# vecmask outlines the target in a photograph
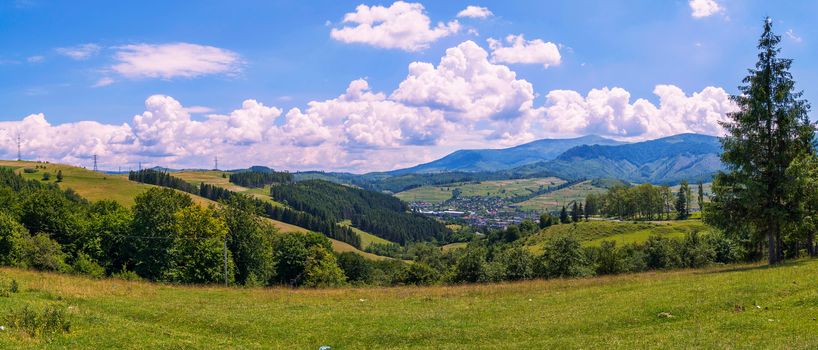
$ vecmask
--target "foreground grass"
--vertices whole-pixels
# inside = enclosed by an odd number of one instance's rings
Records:
[[[312,290],[272,289],[232,289],[217,287],[181,287],[114,280],[100,280],[11,269],[0,269],[0,274],[20,281],[22,291],[0,300],[0,310],[55,304],[65,307],[72,316],[72,332],[45,339],[30,339],[12,328],[0,333],[0,348],[147,348],[154,349],[187,348],[251,348],[314,349],[327,344],[335,349],[358,348],[400,349],[405,348],[448,349],[473,348],[781,348],[818,348],[815,318],[818,314],[818,261],[801,261],[774,268],[748,266],[665,272],[575,280],[533,281],[507,284],[440,287]],[[673,317],[657,316],[665,311]]]

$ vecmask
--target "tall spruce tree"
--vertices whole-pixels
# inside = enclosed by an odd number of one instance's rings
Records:
[[[772,20],[766,18],[764,25],[764,31],[758,43],[758,61],[743,80],[743,85],[739,86],[740,94],[732,97],[739,110],[728,115],[728,121],[722,124],[726,130],[726,136],[721,139],[723,150],[722,159],[727,171],[717,174],[714,183],[713,213],[709,216],[711,222],[731,233],[736,233],[736,227],[749,230],[749,236],[758,243],[765,237],[769,264],[776,264],[783,260],[782,227],[795,218],[795,208],[800,207],[800,198],[786,195],[788,183],[795,180],[786,178],[786,170],[796,158],[814,153],[812,143],[815,131],[808,118],[809,104],[795,88],[795,82],[789,70],[793,60],[778,57],[780,37],[772,32]]]
[[[689,205],[688,207],[689,199],[689,186],[686,180],[680,183],[680,188],[677,194],[677,198],[675,204],[675,209],[677,213],[677,219],[687,219],[689,215]]]
[[[703,211],[704,205],[704,194],[703,183],[699,181],[698,186],[698,192],[697,203],[700,211]]]

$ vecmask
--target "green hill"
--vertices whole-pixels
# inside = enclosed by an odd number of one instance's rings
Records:
[[[702,232],[709,230],[707,226],[699,220],[640,222],[627,222],[600,220],[593,220],[588,222],[584,221],[572,224],[553,225],[527,238],[525,243],[535,251],[540,251],[543,243],[551,236],[559,234],[565,234],[574,236],[586,246],[595,246],[606,240],[615,241],[620,245],[626,243],[640,243],[646,241],[650,235],[657,235],[669,238],[681,238],[691,232]]]
[[[114,174],[106,174],[64,164],[0,160],[0,167],[10,167],[27,179],[33,179],[50,183],[56,182],[57,171],[62,171],[64,179],[58,185],[64,189],[71,188],[84,198],[93,201],[106,199],[116,201],[125,206],[129,207],[133,205],[135,197],[147,189],[156,186],[129,181],[126,175]],[[231,185],[249,191],[253,191],[242,187],[232,185],[216,171],[191,171],[174,173],[174,177],[180,173],[187,179],[200,182],[205,182],[217,185]],[[348,244],[331,239],[334,249],[339,252],[352,251],[369,258],[379,260],[384,258],[358,249]],[[282,232],[306,232],[306,229],[275,220],[269,220]],[[215,202],[205,198],[189,194],[196,203],[203,205],[217,204]],[[41,180],[47,171],[50,175],[50,180],[46,181]],[[33,169],[37,172],[27,173],[24,169]],[[265,197],[272,202],[270,196]]]
[[[572,280],[533,281],[486,285],[315,290],[282,288],[257,288],[187,287],[107,279],[98,280],[82,277],[0,268],[0,275],[18,281],[21,291],[0,299],[1,317],[27,306],[37,311],[49,304],[65,310],[71,322],[71,332],[35,340],[6,324],[6,331],[0,332],[0,349],[70,348],[175,348],[198,349],[227,348],[267,349],[272,348],[316,349],[324,345],[337,349],[357,348],[424,349],[503,348],[599,348],[622,349],[645,348],[748,348],[785,349],[818,347],[818,333],[814,332],[817,309],[814,275],[818,274],[818,260],[792,262],[775,268],[750,265]]]

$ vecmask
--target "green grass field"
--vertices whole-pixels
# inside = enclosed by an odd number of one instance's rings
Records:
[[[584,202],[588,194],[593,193],[606,193],[607,189],[599,187],[593,186],[590,180],[582,182],[569,187],[545,194],[517,204],[514,206],[523,210],[546,211],[551,211],[558,210],[563,206],[575,201]]]
[[[690,232],[702,232],[708,230],[707,226],[699,220],[693,220],[658,222],[627,222],[600,220],[585,221],[574,224],[565,224],[551,226],[527,238],[526,245],[530,246],[534,251],[540,251],[543,243],[549,237],[556,234],[567,234],[575,237],[587,246],[598,246],[603,240],[616,241],[618,245],[629,243],[638,243],[646,241],[649,236],[658,235],[669,238],[681,238]]]
[[[456,189],[461,189],[461,197],[488,196],[492,196],[504,198],[520,195],[524,195],[540,189],[540,186],[553,186],[561,184],[566,181],[554,177],[544,178],[506,180],[461,183],[435,186],[423,186],[396,194],[397,197],[405,201],[413,202],[422,201],[434,203],[439,203],[452,198],[452,192]]]
[[[351,227],[352,231],[358,234],[361,239],[361,247],[365,249],[372,243],[387,244],[392,243],[392,242],[380,237],[374,235],[359,229],[351,226],[351,220],[345,220],[338,223],[339,226],[347,227]]]
[[[13,328],[0,333],[0,348],[13,349],[109,348],[126,349],[201,349],[226,348],[273,349],[316,349],[324,344],[336,349],[504,349],[515,348],[538,349],[594,348],[619,349],[648,348],[716,348],[805,349],[818,347],[815,318],[818,314],[818,260],[791,262],[780,267],[735,266],[571,280],[533,281],[488,285],[311,290],[174,286],[107,279],[95,280],[89,278],[10,269],[0,269],[0,275],[18,280],[22,291],[0,299],[0,313],[28,306],[38,309],[51,304],[66,309],[72,322],[71,332],[35,340]]]
[[[114,200],[126,206],[133,206],[133,198],[152,186],[129,181],[126,175],[111,175],[62,164],[9,161],[2,160],[0,164],[2,166],[15,168],[17,172],[27,179],[32,179],[49,183],[56,183],[56,172],[62,170],[64,180],[58,185],[64,189],[71,188],[86,199],[93,201],[104,199]],[[37,169],[37,173],[24,173],[23,168],[35,168],[35,166],[45,166],[47,169]],[[43,175],[46,171],[51,175],[49,181],[42,181]]]

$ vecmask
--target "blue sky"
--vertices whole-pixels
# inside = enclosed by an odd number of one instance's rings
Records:
[[[143,1],[139,2],[10,0],[0,2],[0,154],[7,159],[17,152],[10,136],[23,133],[29,158],[84,164],[94,152],[100,154],[111,168],[143,161],[166,166],[207,166],[215,154],[228,166],[263,164],[286,169],[318,169],[356,171],[385,170],[430,160],[462,147],[497,148],[545,137],[566,137],[592,133],[632,140],[660,137],[679,132],[719,133],[715,120],[731,109],[723,95],[736,92],[736,86],[755,60],[755,43],[765,16],[771,16],[782,41],[783,55],[795,59],[793,72],[807,100],[818,101],[816,49],[812,43],[818,29],[812,22],[818,3],[810,1],[785,2],[708,0],[686,1],[594,1],[468,2],[445,1],[410,3],[343,1]],[[364,30],[358,20],[344,21],[345,17],[371,15],[379,10],[387,17],[374,20],[374,30]],[[409,73],[412,62],[428,62],[432,71]],[[469,58],[444,69],[441,59],[465,56]],[[458,13],[473,5],[472,16]]]

